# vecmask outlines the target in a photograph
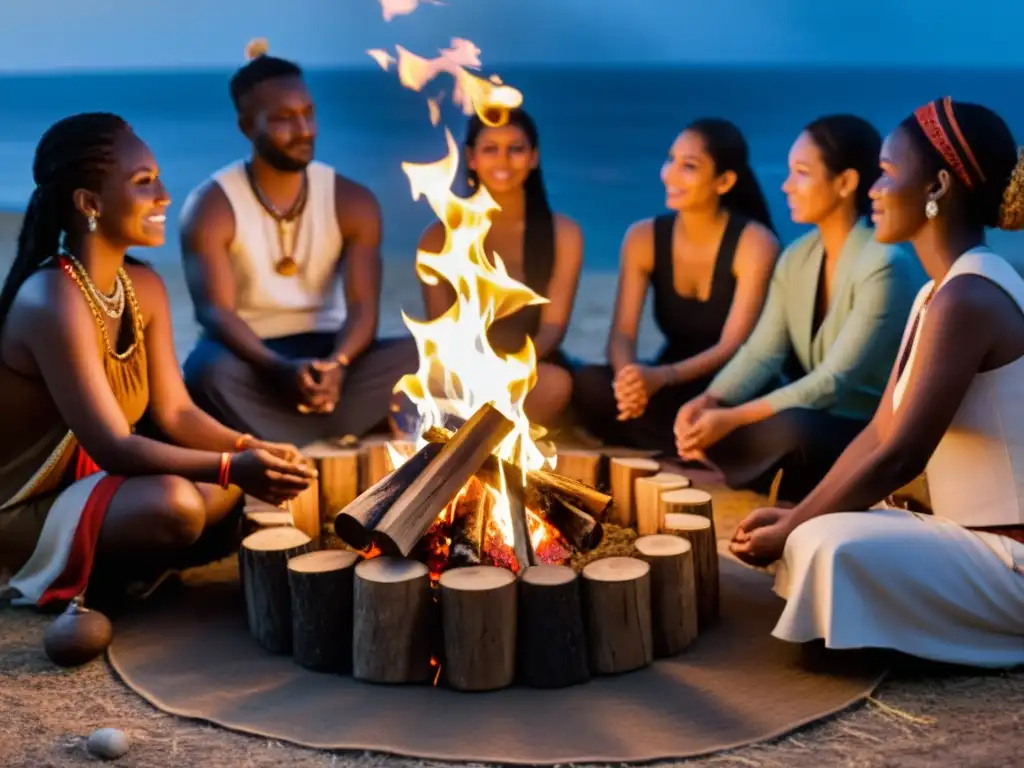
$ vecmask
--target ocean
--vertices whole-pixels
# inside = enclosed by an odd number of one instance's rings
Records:
[[[659,168],[672,139],[692,118],[717,115],[734,121],[748,137],[754,168],[767,194],[780,235],[787,241],[801,232],[790,220],[779,188],[785,176],[788,148],[805,123],[827,112],[854,112],[871,120],[884,134],[923,101],[946,94],[986,104],[1004,116],[1024,144],[1024,72],[806,68],[566,69],[509,68],[495,72],[524,93],[524,105],[537,119],[541,135],[542,165],[554,208],[580,221],[585,237],[585,267],[592,271],[615,270],[621,236],[632,221],[664,210]],[[36,142],[47,126],[64,115],[87,110],[111,110],[125,117],[154,150],[168,188],[179,205],[189,191],[213,171],[246,153],[248,147],[237,129],[228,91],[229,72],[131,73],[0,77],[0,102],[5,106],[0,128],[0,209],[22,209],[31,191],[31,159]],[[424,200],[414,204],[400,162],[437,160],[446,152],[443,128],[430,125],[425,96],[402,89],[393,70],[310,71],[307,78],[317,103],[319,125],[318,158],[375,190],[385,214],[384,257],[391,261],[413,260],[417,238],[433,216]],[[465,117],[449,105],[441,121],[460,139]],[[149,258],[177,258],[176,234],[167,245]],[[450,93],[452,84],[441,77],[435,86]]]

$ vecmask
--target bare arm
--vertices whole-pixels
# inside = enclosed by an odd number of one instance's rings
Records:
[[[893,411],[893,376],[871,424],[847,450],[814,491],[794,511],[792,526],[811,518],[832,512],[866,509],[907,484],[921,473],[952,421],[968,389],[1008,326],[1020,325],[1019,309],[998,287],[982,278],[963,276],[952,280],[934,299],[924,318],[914,362],[897,411]]]
[[[626,234],[621,248],[618,290],[607,350],[608,360],[615,372],[635,362],[637,336],[651,272],[654,264],[654,228],[652,219],[646,219],[632,225]]]
[[[581,230],[577,223],[558,214],[555,219],[555,260],[547,291],[548,302],[542,309],[539,329],[534,341],[538,358],[542,358],[556,350],[563,341],[570,319],[577,291],[582,266],[583,250],[583,240]]]
[[[376,198],[368,188],[338,176],[336,180],[336,196],[337,214],[345,244],[343,259],[346,320],[338,335],[333,356],[353,360],[365,351],[375,339],[377,331],[382,273],[380,249],[382,237],[382,219],[380,206]]]
[[[273,372],[286,363],[269,349],[235,311],[235,280],[230,264],[230,245],[234,236],[234,216],[227,198],[216,183],[210,182],[206,187],[198,191],[187,201],[183,211],[180,237],[184,270],[190,295],[195,307],[196,319],[202,328],[236,356],[264,372]]]
[[[710,375],[724,366],[734,355],[750,334],[758,320],[764,305],[770,279],[780,250],[778,241],[768,229],[752,222],[744,230],[737,247],[733,268],[736,279],[736,288],[727,318],[718,342],[712,348],[667,367],[668,383],[679,384]]]
[[[221,453],[178,447],[133,434],[107,381],[97,347],[96,323],[84,298],[73,283],[54,269],[35,275],[22,290],[18,310],[11,315],[15,332],[25,343],[63,419],[88,454],[108,473],[120,475],[174,474],[196,481],[217,483]]]
[[[425,311],[427,319],[432,320],[436,319],[445,313],[455,301],[455,292],[449,283],[438,276],[436,284],[431,285],[421,277],[420,281]],[[426,228],[420,239],[417,250],[432,254],[439,254],[444,247],[446,234],[443,225],[436,220]]]
[[[235,450],[241,434],[219,423],[195,405],[185,388],[174,349],[170,307],[164,283],[156,273],[146,267],[129,267],[130,274],[144,313],[150,399],[149,409],[156,425],[176,444],[183,447],[221,452]]]

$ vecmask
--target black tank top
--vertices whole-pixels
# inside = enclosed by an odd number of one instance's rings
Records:
[[[683,297],[675,290],[672,237],[677,214],[666,214],[654,218],[654,268],[651,274],[654,320],[665,338],[665,344],[658,358],[658,364],[677,362],[704,351],[718,342],[730,310],[736,286],[732,268],[737,245],[748,220],[736,214],[730,214],[722,236],[713,272],[710,293],[706,301]]]
[[[539,295],[547,297],[555,256],[555,230],[553,213],[534,219],[528,218],[524,230],[523,239],[524,243],[523,254],[524,283]],[[514,314],[496,321],[488,330],[488,339],[493,348],[500,353],[509,354],[520,350],[525,344],[527,336],[534,338],[539,330],[543,305],[533,305],[521,309]]]

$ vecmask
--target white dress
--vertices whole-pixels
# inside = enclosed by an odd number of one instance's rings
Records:
[[[819,516],[801,525],[789,536],[776,576],[775,590],[788,602],[772,634],[793,643],[821,639],[831,648],[888,648],[931,660],[983,667],[1009,667],[1024,664],[1024,545],[1006,537],[967,528],[1024,525],[1024,356],[1007,365],[976,376],[926,469],[934,516],[884,508]],[[936,290],[961,274],[979,275],[997,284],[1024,310],[1024,281],[1007,262],[984,247],[961,255]],[[910,339],[913,321],[931,288],[931,282],[922,289],[911,313],[901,351],[911,344],[909,359],[894,391],[894,407],[898,409],[916,351],[917,335]]]

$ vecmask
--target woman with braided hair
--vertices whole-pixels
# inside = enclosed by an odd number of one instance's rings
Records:
[[[916,299],[891,377],[875,417],[805,500],[793,509],[758,509],[739,524],[730,550],[749,563],[780,559],[775,590],[788,601],[773,635],[796,643],[821,638],[829,648],[883,647],[937,661],[985,667],[1024,665],[1024,278],[985,245],[985,228],[1024,229],[1024,161],[1004,120],[985,107],[944,98],[921,106],[886,139],[881,151],[882,176],[870,191],[878,241],[912,243],[930,279]],[[888,507],[882,500],[926,469],[933,516]]]
[[[170,202],[151,151],[119,116],[88,112],[65,118],[47,129],[36,150],[32,171],[36,186],[24,218],[15,261],[0,292],[0,421],[6,429],[0,447],[0,568],[15,572],[4,593],[17,604],[44,606],[66,602],[113,573],[122,580],[151,578],[164,571],[223,556],[232,549],[242,491],[277,505],[297,495],[315,474],[293,447],[262,443],[222,426],[199,410],[187,396],[174,352],[168,298],[158,274],[125,254],[128,247],[154,247],[164,243],[166,210]],[[146,423],[159,438],[146,437],[135,426]]]

